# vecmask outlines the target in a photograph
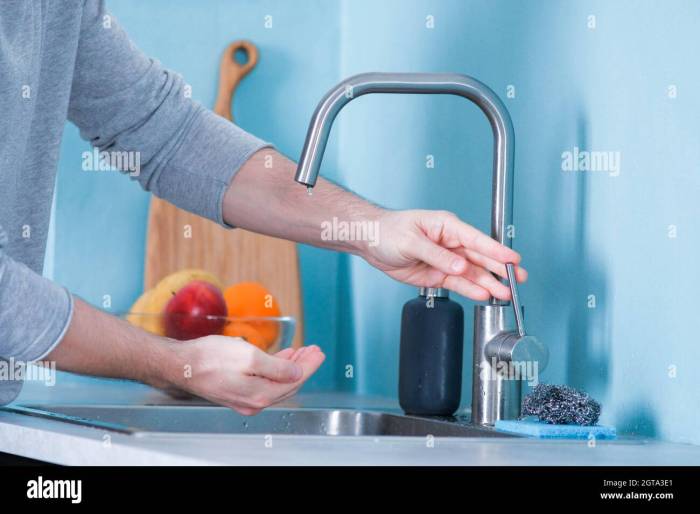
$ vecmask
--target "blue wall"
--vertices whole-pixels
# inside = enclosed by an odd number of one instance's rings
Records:
[[[143,50],[184,74],[199,101],[212,105],[220,50],[235,37],[250,37],[261,47],[261,65],[238,92],[236,118],[243,127],[275,142],[282,151],[297,157],[314,104],[328,87],[347,75],[373,70],[465,72],[484,81],[504,97],[513,117],[516,133],[515,243],[532,277],[521,292],[527,305],[527,327],[550,345],[553,360],[543,379],[585,388],[603,401],[603,422],[618,424],[619,429],[699,444],[700,379],[691,367],[700,360],[700,350],[693,339],[691,291],[699,286],[691,257],[700,245],[693,217],[700,187],[697,135],[700,101],[695,93],[700,75],[693,62],[700,39],[695,26],[700,14],[697,2],[492,1],[356,0],[285,2],[112,0],[111,7]],[[473,106],[456,97],[380,97],[359,98],[340,114],[322,173],[389,207],[447,208],[484,231],[489,227],[491,134],[483,115]],[[401,305],[415,293],[412,288],[395,283],[359,260],[305,247],[301,252],[308,341],[320,342],[332,357],[310,387],[345,389],[392,396],[396,395],[399,316]],[[147,196],[122,177],[81,173],[80,153],[85,147],[71,128],[65,137],[57,199],[55,277],[96,304],[108,293],[113,295],[113,310],[125,310],[140,291]],[[561,171],[561,153],[576,146],[584,150],[621,152],[621,175]],[[355,364],[355,379],[344,379],[343,365]],[[471,332],[471,302],[462,301],[467,309],[467,335]],[[273,29],[264,29],[263,16],[273,14]],[[436,168],[425,168],[427,154],[435,156]],[[467,372],[463,399],[468,404],[470,379]],[[676,85],[677,98],[668,98],[668,85]],[[505,98],[507,86],[515,86],[515,98]],[[425,28],[428,14],[434,17],[435,28]],[[669,225],[677,227],[677,238],[669,237]],[[595,16],[595,29],[588,28],[590,15]],[[595,295],[595,308],[589,308],[589,295]]]
[[[456,71],[479,77],[504,97],[514,120],[516,134],[515,247],[523,254],[531,279],[523,290],[529,329],[549,344],[554,358],[543,379],[584,388],[603,401],[603,422],[618,424],[620,429],[680,441],[699,443],[700,380],[692,365],[700,361],[700,350],[694,339],[692,288],[699,286],[692,256],[700,245],[695,222],[700,188],[697,121],[700,109],[695,91],[700,77],[697,67],[688,65],[700,40],[696,29],[700,6],[693,2],[639,2],[385,1],[346,1],[342,22],[343,76],[367,70]],[[339,164],[345,183],[373,200],[394,207],[430,207],[451,209],[483,230],[488,230],[492,135],[478,109],[458,98],[361,98],[341,114]],[[393,283],[357,258],[350,262],[360,391],[395,394],[398,323],[401,303],[413,294],[410,288]],[[561,153],[574,148],[621,152],[621,175],[561,171]],[[436,169],[425,168],[425,155],[435,155]],[[679,96],[669,99],[667,86],[676,85]],[[424,27],[427,15],[434,16],[435,29]],[[516,98],[506,98],[507,86],[515,85]],[[677,226],[677,238],[669,238],[669,224]],[[468,403],[470,387],[468,375],[463,398]],[[589,15],[595,15],[595,30],[588,27]],[[595,295],[595,308],[589,308],[589,295]]]

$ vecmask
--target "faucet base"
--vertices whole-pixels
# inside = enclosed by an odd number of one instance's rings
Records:
[[[508,363],[500,360],[489,351],[488,345],[495,337],[511,331],[514,324],[514,316],[510,305],[475,305],[474,316],[473,361],[472,394],[472,424],[492,427],[498,419],[516,419],[520,416],[522,380],[512,377],[508,368]]]

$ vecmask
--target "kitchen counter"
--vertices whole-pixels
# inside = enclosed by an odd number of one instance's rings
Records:
[[[52,463],[71,465],[576,465],[700,465],[700,446],[662,442],[636,437],[623,437],[616,441],[598,441],[593,447],[586,441],[547,441],[519,438],[436,438],[431,446],[423,437],[365,437],[234,434],[195,435],[191,434],[146,434],[130,435],[0,410],[0,451]],[[54,404],[155,405],[193,404],[176,400],[143,385],[106,380],[62,378],[55,387],[46,387],[38,383],[27,383],[16,404]],[[397,410],[398,406],[393,399],[335,394],[302,394],[284,405],[292,407],[329,407]]]

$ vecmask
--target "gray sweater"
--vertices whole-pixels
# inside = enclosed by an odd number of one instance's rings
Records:
[[[3,0],[0,9],[0,360],[0,404],[14,400],[22,385],[9,366],[43,359],[61,340],[71,320],[73,301],[69,292],[41,276],[61,137],[66,119],[78,126],[83,138],[112,157],[112,164],[129,169],[127,174],[144,188],[180,207],[223,224],[221,203],[227,186],[241,164],[266,144],[191,100],[182,78],[144,55],[133,44],[99,0]]]

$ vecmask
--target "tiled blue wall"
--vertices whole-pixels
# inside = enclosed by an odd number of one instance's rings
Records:
[[[343,77],[366,70],[451,71],[474,75],[504,96],[509,84],[515,87],[515,98],[506,98],[516,129],[515,247],[523,254],[531,279],[523,289],[529,329],[551,345],[552,362],[543,379],[586,388],[604,403],[604,422],[617,424],[619,429],[699,444],[700,379],[694,372],[700,352],[693,338],[695,311],[690,294],[699,284],[692,257],[700,246],[695,218],[700,190],[698,135],[700,73],[694,63],[700,5],[692,1],[532,1],[391,0],[207,2],[113,0],[110,5],[139,45],[151,55],[183,73],[201,102],[212,105],[220,50],[233,38],[250,37],[262,48],[261,65],[239,90],[236,117],[242,126],[270,140],[291,157],[299,153],[310,114],[325,90]],[[342,112],[332,138],[337,151],[324,160],[323,173],[375,201],[397,208],[448,208],[485,231],[489,225],[491,134],[483,115],[471,104],[455,97],[382,97],[358,99]],[[370,394],[396,395],[399,317],[401,305],[414,294],[412,288],[396,284],[359,260],[303,247],[302,264],[308,341],[322,343],[332,357],[311,387],[348,389]],[[57,199],[55,278],[97,304],[105,293],[113,294],[113,310],[126,310],[140,290],[147,197],[122,177],[81,173],[79,155],[85,147],[72,128],[66,131]],[[561,153],[574,148],[622,152],[621,174],[561,172]],[[341,373],[345,362],[355,365],[355,378],[347,381]],[[467,310],[467,335],[471,330],[471,302],[463,302]],[[263,16],[273,14],[273,29],[264,29]],[[435,170],[424,167],[427,154],[435,156]],[[467,371],[463,399],[468,404],[470,377]],[[678,97],[669,99],[668,86],[676,85]],[[434,16],[434,29],[426,28],[426,16]],[[677,237],[669,238],[669,225],[677,226]],[[588,308],[589,295],[595,295],[596,308]],[[596,28],[587,26],[594,15]]]

